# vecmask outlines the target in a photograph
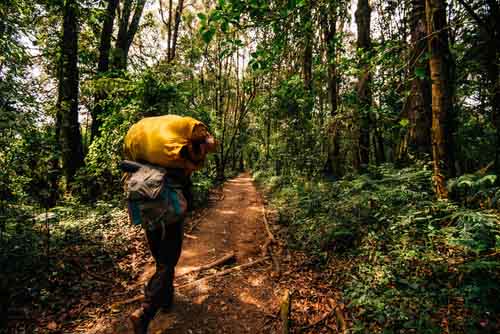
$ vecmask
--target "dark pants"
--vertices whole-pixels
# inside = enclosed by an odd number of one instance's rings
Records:
[[[160,308],[169,308],[173,300],[174,290],[173,283],[175,271],[175,266],[177,265],[181,252],[183,236],[183,224],[181,220],[180,222],[166,224],[164,234],[161,229],[150,231],[146,229],[146,234],[151,252],[156,262],[156,271],[147,284],[145,288],[145,299],[144,308],[148,317],[153,317]]]

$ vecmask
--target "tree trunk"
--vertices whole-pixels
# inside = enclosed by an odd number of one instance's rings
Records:
[[[130,20],[131,11],[133,0],[124,0],[122,3],[121,14],[118,33],[113,52],[113,67],[116,69],[126,69],[127,60],[128,54],[127,40],[129,20]]]
[[[242,151],[240,155],[239,166],[239,171],[242,172],[244,171],[244,160],[243,153]]]
[[[413,77],[411,84],[411,88],[407,111],[410,127],[408,137],[408,145],[420,153],[430,153],[431,141],[430,142],[431,117],[432,113],[431,106],[431,90],[429,78],[429,63],[424,60],[427,49],[426,40],[425,0],[412,0],[411,16],[410,20],[411,38],[411,42],[412,46],[410,62],[410,76]]]
[[[102,73],[108,71],[109,67],[109,59],[111,44],[111,37],[112,39],[114,21],[119,0],[108,0],[108,4],[103,22],[103,24],[100,39],[99,54],[99,58],[97,72]]]
[[[337,74],[337,70],[336,66],[337,62],[336,45],[336,28],[338,16],[338,5],[330,0],[328,16],[324,22],[325,26],[324,28],[326,48],[327,57],[326,58],[327,63],[328,91],[328,99],[330,110],[330,115],[333,119],[337,114],[338,103]],[[339,155],[340,149],[338,138],[338,124],[334,119],[329,126],[327,152],[327,161],[325,167],[325,173],[337,177],[341,176]]]
[[[184,7],[184,0],[179,0],[179,2],[176,8],[175,15],[174,31],[173,34],[171,50],[170,57],[170,61],[174,60],[176,55],[176,49],[179,31],[179,28]]]
[[[311,4],[311,0],[306,0],[304,8],[303,22],[304,30],[304,49],[303,68],[304,84],[306,91],[310,94],[312,90],[312,45],[314,36],[313,31],[313,24],[311,16],[312,12]]]
[[[168,35],[167,48],[167,57],[170,62],[171,56],[171,52],[172,32],[172,9],[173,5],[172,0],[169,0],[168,17],[168,30],[167,37]]]
[[[499,4],[494,0],[488,0],[489,11],[489,23],[490,29],[488,44],[488,79],[490,87],[490,98],[494,123],[496,128],[496,139],[495,162],[495,170],[497,175],[500,175],[500,60],[500,22],[499,18],[500,12]],[[500,184],[500,179],[498,181]]]
[[[371,82],[371,73],[369,64],[366,53],[371,50],[370,24],[371,18],[371,8],[367,0],[358,0],[358,6],[355,14],[358,34],[357,41],[357,48],[363,50],[363,54],[359,66],[361,70],[357,85],[358,104],[358,114],[360,121],[359,152],[360,165],[368,165],[370,153],[370,125],[369,116],[372,99],[370,86]]]
[[[451,57],[448,42],[448,36],[446,18],[446,7],[445,0],[426,0],[426,11],[428,42],[428,49],[430,53],[430,58],[429,62],[432,85],[431,87],[432,95],[432,150],[434,175],[433,179],[436,194],[438,198],[447,198],[448,194],[446,186],[446,178],[450,173],[452,161],[450,161],[449,152],[451,137],[449,126],[451,114],[452,103],[450,75],[450,67]]]
[[[105,17],[104,17],[102,29],[100,38],[99,55],[97,74],[103,73],[109,71],[109,60],[114,21],[117,7],[119,3],[119,0],[108,0],[108,4]],[[92,110],[91,141],[99,135],[99,129],[102,122],[99,117],[103,110],[99,103],[106,98],[105,94],[97,93],[95,97],[95,106]]]
[[[383,137],[380,130],[376,128],[375,128],[373,132],[373,145],[375,153],[376,163],[379,164],[383,163],[386,161],[384,148],[384,142]]]
[[[118,33],[113,56],[113,68],[120,70],[126,70],[127,66],[129,50],[137,31],[142,14],[146,1],[147,0],[136,0],[135,8],[132,15],[132,10],[133,0],[125,0],[122,7]]]
[[[59,94],[56,108],[60,127],[57,132],[58,133],[62,156],[63,170],[68,185],[74,180],[75,172],[84,164],[83,157],[83,153],[78,116],[78,101],[79,79],[78,68],[77,64],[78,58],[78,22],[77,15],[78,9],[76,0],[66,0],[64,6],[63,31],[61,45],[61,57],[62,57],[58,90]]]
[[[271,120],[272,122],[271,114],[271,110],[268,109],[267,111],[267,115],[266,134],[266,153],[265,158],[266,164],[270,159],[270,148],[271,128]]]

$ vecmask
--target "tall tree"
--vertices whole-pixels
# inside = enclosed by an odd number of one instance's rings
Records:
[[[126,70],[129,50],[135,36],[137,32],[146,1],[147,0],[124,0],[121,7],[119,24],[119,28],[112,61],[113,61],[113,68],[121,70]]]
[[[184,0],[179,0],[178,4],[175,11],[175,17],[174,28],[170,53],[169,61],[171,61],[175,59],[176,53],[177,42],[179,34],[179,30],[182,14],[184,7]]]
[[[108,0],[107,5],[106,12],[104,17],[103,22],[100,38],[99,53],[99,58],[97,72],[101,73],[105,72],[109,70],[109,64],[111,44],[111,38],[112,38],[114,22],[118,5],[119,5],[119,0]]]
[[[448,177],[453,169],[451,155],[453,151],[450,146],[453,144],[450,128],[450,120],[452,116],[452,94],[450,66],[452,61],[449,46],[448,28],[446,18],[446,4],[445,0],[426,0],[426,11],[428,42],[428,48],[430,55],[429,63],[432,85],[432,126],[431,130],[432,140],[432,149],[435,191],[438,198],[447,198],[448,194],[445,182],[447,175]]]
[[[411,44],[409,73],[411,78],[410,95],[407,101],[406,110],[410,124],[408,135],[405,139],[407,142],[407,146],[414,148],[417,152],[424,153],[430,152],[431,143],[430,139],[431,119],[431,90],[429,78],[429,64],[426,60],[427,47],[426,32],[427,27],[425,13],[425,0],[412,0],[409,20],[411,33]]]
[[[370,84],[371,84],[371,74],[370,65],[368,59],[368,54],[371,49],[371,38],[370,34],[371,12],[372,10],[369,4],[368,0],[358,0],[357,9],[355,13],[357,28],[357,49],[361,52],[359,66],[360,72],[357,85],[358,107],[358,114],[360,118],[359,153],[359,163],[366,166],[369,162],[370,150],[370,125],[369,116],[372,99]]]
[[[337,37],[336,35],[337,31],[338,12],[339,4],[333,1],[329,1],[328,6],[328,14],[323,21],[324,26],[323,28],[326,47],[326,53],[328,89],[328,97],[329,113],[332,118],[337,115],[338,101],[337,74],[337,47],[336,49]],[[332,124],[330,124],[328,134],[327,161],[325,167],[325,173],[340,177],[340,168],[339,153],[340,149],[338,137],[339,128],[338,123],[334,120]]]
[[[489,13],[488,18],[490,29],[489,28],[488,51],[489,64],[488,71],[488,77],[490,84],[490,99],[495,122],[496,132],[495,168],[497,175],[500,174],[500,5],[498,1],[494,0],[488,0]]]
[[[496,0],[487,0],[482,4],[485,8],[486,15],[482,16],[478,14],[479,11],[474,9],[466,0],[459,0],[459,3],[462,4],[468,13],[474,20],[480,29],[482,38],[486,46],[486,56],[485,54],[486,71],[489,88],[489,98],[491,107],[492,117],[496,131],[495,169],[497,174],[500,174],[500,59],[500,3]]]
[[[111,40],[116,12],[119,0],[108,0],[106,11],[103,22],[100,39],[99,52],[99,57],[97,71],[97,75],[107,72],[109,69],[109,65],[111,44]],[[99,135],[99,129],[102,122],[99,118],[99,116],[102,112],[102,107],[100,103],[106,96],[100,92],[95,97],[95,106],[91,112],[92,117],[91,136],[91,140],[92,140]]]
[[[62,155],[63,170],[67,183],[72,183],[76,172],[84,163],[83,158],[83,153],[78,115],[79,75],[77,63],[78,61],[78,5],[76,0],[65,0],[63,10],[63,19],[59,75],[58,98],[56,107],[57,111],[58,134]]]
[[[305,3],[303,13],[303,20],[302,24],[304,31],[304,44],[303,67],[304,84],[307,92],[311,94],[312,88],[312,59],[313,49],[312,45],[314,36],[313,30],[312,11],[312,4],[310,0],[306,0]]]
[[[184,0],[179,0],[177,5],[175,9],[175,15],[173,18],[173,1],[169,0],[168,15],[168,19],[165,19],[162,0],[159,0],[159,10],[162,22],[166,26],[167,30],[167,61],[170,62],[174,60],[176,55],[176,50],[180,24],[183,10],[184,10]]]

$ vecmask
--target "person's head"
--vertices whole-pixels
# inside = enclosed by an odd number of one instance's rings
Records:
[[[191,145],[188,145],[188,149],[189,159],[195,162],[199,162],[205,159],[205,158],[208,153],[212,153],[216,151],[217,147],[217,142],[213,136],[209,135],[203,140],[197,141],[193,141]]]
[[[208,153],[212,153],[216,151],[218,143],[212,135],[209,135],[205,140],[205,142],[201,144],[206,152]]]

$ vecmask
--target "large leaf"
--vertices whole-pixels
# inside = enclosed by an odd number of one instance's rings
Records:
[[[209,29],[202,31],[202,33],[201,33],[203,41],[207,44],[209,44],[211,40],[212,40],[215,33],[215,29],[214,27],[210,27]]]

